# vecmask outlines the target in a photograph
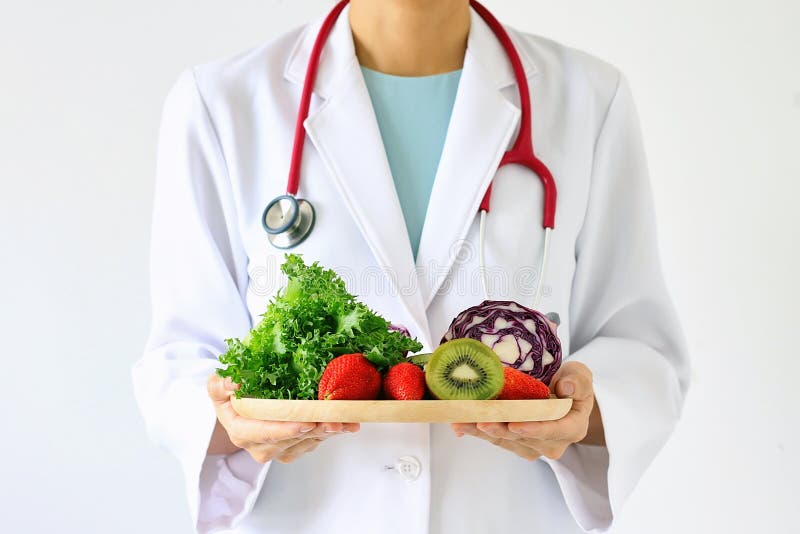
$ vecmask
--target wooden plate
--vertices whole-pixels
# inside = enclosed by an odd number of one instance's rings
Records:
[[[245,417],[264,420],[316,422],[410,422],[423,423],[446,422],[494,422],[543,421],[559,419],[568,413],[572,404],[572,399],[559,399],[554,397],[542,400],[503,400],[457,401],[435,400],[405,401],[377,400],[372,401],[320,400],[284,400],[245,398],[238,399],[232,396],[232,404],[237,413]]]

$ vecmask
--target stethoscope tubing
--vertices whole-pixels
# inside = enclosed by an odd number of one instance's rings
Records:
[[[290,165],[285,196],[280,197],[269,204],[262,217],[262,221],[273,245],[279,248],[291,248],[303,241],[314,226],[315,213],[309,201],[295,198],[299,189],[301,164],[306,135],[304,124],[308,114],[322,50],[333,26],[349,0],[340,0],[324,19],[313,45],[306,71],[295,128]],[[533,145],[531,103],[528,83],[520,57],[510,37],[500,22],[481,4],[475,0],[470,0],[471,7],[478,13],[491,29],[504,49],[515,75],[519,96],[521,114],[519,131],[513,146],[504,155],[497,168],[510,164],[518,164],[526,167],[539,177],[543,187],[543,217],[544,239],[533,306],[538,307],[541,298],[549,250],[551,231],[554,227],[557,195],[555,180],[546,165],[535,155]],[[303,202],[311,206],[310,215],[312,219],[305,233],[297,239],[287,234],[285,241],[286,246],[280,246],[280,236],[298,225],[287,224],[272,228],[266,224],[268,210],[287,197],[296,202]],[[482,286],[485,296],[489,299],[489,291],[485,261],[485,238],[487,214],[490,210],[492,187],[491,182],[480,202],[479,256]],[[296,215],[300,216],[299,209]]]
[[[299,188],[301,163],[306,135],[304,124],[309,112],[311,99],[318,69],[318,65],[323,48],[331,29],[349,0],[341,0],[332,10],[323,21],[312,49],[307,66],[300,104],[296,121],[286,194],[295,196]]]
[[[554,179],[548,167],[534,154],[532,128],[532,114],[529,88],[526,75],[518,52],[506,30],[488,9],[475,0],[471,0],[470,4],[489,26],[504,49],[513,70],[518,90],[521,114],[519,132],[512,148],[506,152],[498,165],[498,169],[507,164],[517,164],[525,166],[536,174],[542,183],[544,193],[543,228],[554,228],[557,193]],[[488,212],[490,208],[490,202],[492,191],[492,185],[490,184],[480,204],[480,210]]]
[[[538,308],[540,303],[543,291],[543,282],[545,278],[549,257],[551,232],[552,228],[544,228],[544,240],[540,257],[540,262],[539,269],[537,273],[537,281],[533,304],[534,309]],[[479,268],[483,293],[486,300],[490,300],[488,277],[485,259],[485,238],[487,210],[480,210],[479,237]]]

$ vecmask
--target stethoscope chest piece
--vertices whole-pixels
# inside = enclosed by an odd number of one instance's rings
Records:
[[[289,249],[301,244],[310,233],[313,228],[315,220],[315,212],[311,203],[304,199],[297,199],[293,196],[287,194],[274,198],[266,207],[262,216],[262,225],[268,236],[270,243],[278,249]]]
[[[319,30],[309,57],[296,123],[286,190],[287,194],[278,197],[268,204],[262,215],[262,223],[271,244],[280,249],[289,249],[301,244],[313,229],[315,217],[314,209],[308,201],[294,198],[299,186],[303,148],[306,136],[305,123],[308,117],[314,85],[324,44],[335,22],[350,0],[340,0],[324,20]],[[476,0],[470,0],[470,5],[489,26],[503,48],[510,63],[517,83],[521,113],[519,130],[513,146],[505,153],[498,166],[509,164],[521,165],[531,170],[540,180],[544,189],[543,221],[544,237],[543,248],[533,308],[538,307],[542,293],[549,248],[551,231],[555,226],[555,215],[557,192],[554,178],[544,163],[535,155],[533,146],[530,92],[523,64],[514,44],[501,23],[483,6]],[[487,214],[490,209],[491,183],[480,203],[479,255],[482,284],[488,300],[488,284],[484,253]]]

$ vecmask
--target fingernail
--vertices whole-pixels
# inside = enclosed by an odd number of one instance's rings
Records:
[[[560,389],[563,395],[568,396],[570,396],[574,394],[575,388],[574,384],[568,381],[561,384]]]
[[[461,432],[456,432],[456,436],[459,438],[461,438],[465,435]]]
[[[303,433],[307,433],[313,430],[316,427],[313,425],[309,425],[311,426],[305,426],[301,428],[300,427],[300,432]]]

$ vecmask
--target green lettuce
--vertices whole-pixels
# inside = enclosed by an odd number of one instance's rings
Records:
[[[287,254],[282,270],[288,276],[288,284],[269,304],[258,325],[242,340],[234,338],[225,340],[228,350],[218,358],[225,367],[218,370],[220,376],[230,378],[241,386],[236,395],[242,397],[285,399],[317,399],[317,383],[328,362],[337,356],[350,353],[362,353],[382,372],[404,359],[405,352],[418,352],[422,345],[398,332],[389,331],[389,322],[358,301],[346,290],[344,282],[332,270],[321,267],[317,262],[307,266],[299,255]]]

